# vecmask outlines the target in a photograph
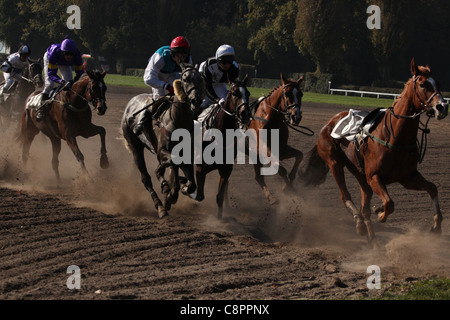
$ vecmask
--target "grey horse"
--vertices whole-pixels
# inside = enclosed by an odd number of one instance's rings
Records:
[[[168,99],[164,98],[153,102],[151,94],[141,94],[132,98],[128,103],[123,116],[121,126],[123,135],[127,143],[127,148],[132,152],[135,163],[141,174],[141,181],[152,197],[160,219],[167,215],[171,205],[176,203],[180,189],[186,195],[193,193],[196,189],[193,167],[193,162],[176,165],[172,162],[171,151],[175,143],[171,141],[172,132],[177,129],[186,129],[193,135],[194,125],[194,115],[203,100],[205,93],[204,79],[196,68],[188,64],[181,64],[181,78],[173,83],[176,94]],[[161,184],[161,191],[164,203],[162,203],[154,189],[151,179],[146,167],[144,156],[145,148],[157,155],[158,165],[155,171],[156,176]],[[143,110],[151,104],[161,104],[152,118],[144,121],[142,134],[138,134],[135,129]],[[178,171],[180,167],[185,175],[185,179],[178,177]],[[164,178],[165,169],[169,169],[168,181]],[[185,182],[181,189],[180,181]]]

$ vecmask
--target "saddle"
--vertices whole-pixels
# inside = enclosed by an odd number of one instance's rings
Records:
[[[221,108],[220,104],[213,104],[203,110],[197,118],[197,121],[202,123],[202,126],[204,131],[209,129],[213,127],[213,124],[216,117]]]
[[[361,141],[366,138],[365,132],[371,132],[377,125],[379,120],[386,110],[387,109],[378,108],[372,111],[365,111],[350,109],[348,115],[340,120],[336,125],[332,131],[331,136],[335,139],[345,138],[349,141],[355,141],[355,139]]]

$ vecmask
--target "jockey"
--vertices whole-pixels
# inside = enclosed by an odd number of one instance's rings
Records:
[[[155,101],[166,95],[166,91],[171,94],[174,94],[173,82],[180,78],[181,67],[179,65],[184,62],[192,64],[192,59],[190,53],[191,49],[189,41],[185,37],[179,36],[172,40],[170,46],[164,46],[158,49],[151,57],[145,70],[143,79],[145,83],[152,88],[153,97],[153,101]],[[143,115],[139,123],[136,128],[138,133],[142,131],[142,125],[147,117],[155,112],[160,104],[157,104],[143,111]]]
[[[235,60],[235,53],[234,48],[225,44],[219,47],[216,52],[216,56],[208,59],[201,63],[199,70],[204,77],[206,85],[206,95],[204,100],[201,105],[201,108],[204,109],[216,102],[223,104],[228,92],[227,83],[233,83],[239,78],[239,67]]]
[[[54,85],[57,84],[63,85],[67,88],[70,88],[73,82],[78,80],[84,72],[83,67],[83,62],[80,51],[77,48],[75,42],[66,36],[61,44],[54,44],[49,47],[44,55],[44,66],[45,86],[42,95],[42,101],[49,99],[49,94]],[[36,118],[39,120],[42,116],[42,108],[39,108],[36,114]],[[73,80],[72,67],[74,67],[76,75]],[[58,69],[62,76],[62,80],[58,75]]]
[[[31,50],[27,45],[23,45],[17,52],[12,54],[8,56],[6,61],[2,64],[0,68],[3,73],[5,81],[4,85],[0,89],[0,103],[3,98],[3,93],[9,90],[13,84],[15,80],[17,81],[21,80],[23,70],[31,64],[29,58],[31,54]]]

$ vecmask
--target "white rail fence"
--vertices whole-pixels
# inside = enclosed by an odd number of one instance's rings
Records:
[[[354,95],[358,95],[361,97],[367,96],[370,97],[375,97],[378,99],[381,97],[386,97],[394,99],[395,99],[401,94],[383,93],[379,92],[363,91],[352,90],[338,89],[331,89],[331,87],[329,87],[328,92],[329,90],[329,94],[333,95],[335,93],[343,93],[347,97],[349,93]],[[450,98],[444,98],[444,100],[448,103],[450,103]]]

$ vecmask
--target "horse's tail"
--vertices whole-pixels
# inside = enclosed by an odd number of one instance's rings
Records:
[[[299,178],[305,186],[317,186],[325,182],[329,168],[323,159],[318,155],[317,145],[315,145],[308,153],[303,161],[298,174]]]

